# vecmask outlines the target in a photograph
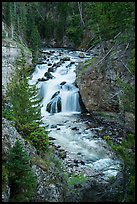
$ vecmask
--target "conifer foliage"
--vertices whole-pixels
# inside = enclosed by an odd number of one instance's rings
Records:
[[[7,95],[9,99],[9,102],[11,107],[7,110],[8,114],[8,115],[12,115],[11,119],[15,121],[15,125],[17,129],[20,133],[22,133],[23,137],[29,139],[31,143],[35,146],[39,153],[40,152],[44,151],[47,149],[48,145],[48,136],[46,131],[44,127],[40,127],[40,124],[42,124],[41,109],[41,105],[40,103],[41,99],[39,99],[38,92],[36,85],[29,85],[28,80],[29,78],[26,70],[27,70],[25,66],[25,61],[23,57],[22,60],[18,60],[17,63],[17,69],[8,85]],[[33,134],[33,139],[32,137]]]
[[[17,63],[17,67],[16,71],[12,77],[12,78],[8,86],[8,89],[7,94],[9,97],[9,98],[11,105],[11,109],[12,109],[15,120],[15,121],[17,128],[23,128],[23,126],[41,119],[40,113],[40,109],[41,107],[38,99],[36,87],[34,86],[30,87],[28,83],[27,72],[26,74],[25,65],[25,61],[24,63],[22,59],[21,64],[21,69],[19,68],[19,60]],[[32,106],[35,106],[35,110],[34,112],[34,107]]]
[[[67,36],[71,42],[73,42],[75,46],[80,46],[84,36],[84,32],[90,31],[92,33],[89,45],[90,46],[104,40],[108,40],[112,39],[121,31],[124,36],[125,40],[129,40],[134,42],[135,16],[135,2],[3,2],[3,10],[2,10],[4,22],[9,26],[11,26],[14,34],[15,32],[23,38],[27,44],[34,54],[40,47],[41,42],[46,40],[47,42],[53,39],[58,42],[63,41],[64,36]]]
[[[32,197],[36,191],[36,184],[37,186],[36,178],[30,166],[29,156],[28,155],[26,151],[24,150],[22,145],[20,141],[18,139],[15,144],[9,153],[8,168],[8,174],[10,190],[11,191],[10,202],[29,202]]]

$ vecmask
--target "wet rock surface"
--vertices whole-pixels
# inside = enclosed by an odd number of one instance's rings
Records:
[[[80,90],[81,95],[86,108],[89,112],[98,110],[114,112],[119,112],[121,107],[120,106],[120,102],[119,98],[120,90],[118,86],[117,79],[119,77],[125,82],[133,85],[135,83],[135,79],[134,78],[128,69],[125,68],[124,64],[128,64],[128,61],[131,57],[131,53],[132,53],[131,49],[129,49],[125,50],[126,45],[121,45],[117,44],[113,46],[113,45],[110,41],[104,42],[96,47],[89,52],[92,53],[92,57],[88,62],[79,64],[76,70],[76,82]]]

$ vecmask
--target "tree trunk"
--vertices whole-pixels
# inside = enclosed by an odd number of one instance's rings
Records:
[[[83,18],[82,5],[82,1],[80,6],[80,2],[78,2],[78,7],[81,21],[82,26],[85,27],[85,24]]]

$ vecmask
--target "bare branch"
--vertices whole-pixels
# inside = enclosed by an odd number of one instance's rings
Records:
[[[114,47],[113,45],[110,50],[108,52],[96,65],[96,66],[101,63],[102,63],[102,62],[110,53]]]
[[[115,39],[122,33],[120,32],[113,38]]]
[[[124,61],[123,63],[122,59],[119,60],[128,71],[131,75],[132,74],[130,70],[129,69],[125,63],[124,65]]]
[[[87,52],[93,48],[95,46],[93,45],[87,49],[86,52]],[[95,38],[90,39],[93,40]]]
[[[113,98],[117,95],[118,95],[124,91],[121,90],[119,91],[111,97],[110,96],[109,100]]]
[[[122,55],[121,54],[121,58],[122,58],[129,46],[129,43],[128,43]]]
[[[44,22],[45,20],[38,10],[39,9],[36,9],[38,13],[42,19]]]

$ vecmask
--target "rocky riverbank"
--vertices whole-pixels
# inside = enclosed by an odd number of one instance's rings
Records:
[[[87,118],[80,116],[64,118],[62,122],[62,117],[59,117],[56,122],[55,118],[53,114],[54,121],[50,119],[50,123],[45,121],[46,126],[48,125],[50,145],[51,151],[46,154],[41,156],[37,154],[37,150],[26,141],[22,137],[16,130],[13,124],[5,119],[3,119],[3,125],[2,123],[3,131],[3,165],[7,163],[9,149],[13,147],[17,139],[20,139],[23,145],[25,150],[28,152],[33,171],[37,177],[37,192],[35,196],[32,200],[35,202],[39,201],[40,202],[70,202],[93,201],[97,202],[98,200],[101,201],[102,199],[108,201],[113,200],[114,191],[110,190],[110,183],[108,177],[106,177],[106,173],[102,169],[97,170],[93,165],[93,170],[90,166],[91,160],[95,161],[99,159],[96,156],[96,152],[98,152],[96,145],[96,139],[100,139],[98,133],[103,129],[97,122],[96,124],[92,122],[92,117],[87,114],[86,116]],[[8,185],[8,176],[6,182],[4,185],[5,187],[3,191],[3,202],[8,201],[10,196],[10,188]],[[74,146],[72,152],[65,146],[59,145],[57,137],[62,138],[62,143],[68,136],[68,146]],[[104,161],[106,166],[110,167],[114,161],[107,157]],[[105,152],[106,144],[103,140],[100,144],[100,150]],[[88,147],[91,151],[93,147],[95,155],[89,154],[89,158],[86,152]],[[84,146],[80,146],[81,150],[77,149],[82,138],[85,139]],[[109,156],[113,156],[109,149],[107,153],[103,153],[105,157],[109,151]],[[116,183],[120,182],[118,174],[117,176]],[[77,146],[74,141],[75,141],[74,137],[78,139]],[[94,128],[89,127],[89,122]],[[86,144],[86,140],[90,142]],[[73,154],[73,150],[77,152]],[[105,146],[101,146],[102,143]],[[98,163],[97,166],[101,166]],[[103,190],[106,189],[106,192]],[[94,142],[91,140],[95,140]],[[99,197],[96,195],[100,195]],[[82,154],[81,149],[83,152]]]
[[[33,171],[37,178],[37,190],[32,202],[96,202],[100,201],[107,202],[115,201],[115,186],[122,184],[123,179],[119,166],[120,164],[115,155],[104,140],[104,136],[109,136],[117,145],[127,135],[128,131],[134,132],[134,114],[126,112],[124,117],[120,110],[120,101],[117,94],[118,90],[115,82],[117,74],[125,72],[117,61],[115,60],[119,58],[118,52],[114,49],[108,58],[115,62],[113,67],[110,61],[102,60],[102,55],[98,54],[104,51],[97,47],[89,53],[75,51],[74,61],[71,61],[71,58],[65,55],[62,48],[60,55],[61,59],[52,65],[50,56],[55,52],[47,51],[42,51],[42,56],[39,60],[39,64],[47,65],[48,69],[43,78],[39,78],[39,82],[43,83],[54,77],[48,73],[53,74],[56,70],[67,62],[66,69],[69,71],[74,64],[78,65],[79,61],[86,57],[93,56],[90,60],[80,64],[77,68],[76,72],[77,76],[77,82],[73,84],[80,89],[79,94],[83,113],[74,116],[60,117],[56,119],[55,115],[51,116],[50,120],[45,121],[45,125],[49,133],[49,140],[50,142],[49,151],[42,155],[38,155],[36,149],[26,140],[19,134],[14,126],[14,123],[2,118],[2,164],[4,171],[4,183],[2,183],[2,202],[9,202],[10,196],[10,189],[6,167],[8,159],[8,154],[10,150],[14,145],[18,138],[21,142],[24,149],[28,154],[30,158],[30,163]],[[26,48],[15,40],[5,37],[2,43],[2,73],[3,97],[5,93],[10,77],[15,70],[15,63],[17,59],[21,59],[21,53],[23,48],[26,61],[26,64],[31,64],[32,55]],[[3,23],[3,32],[6,37],[9,32]],[[107,42],[106,55],[111,47]],[[59,86],[65,85],[66,81],[62,81]],[[130,77],[128,72],[124,79],[125,80]],[[110,181],[112,177],[116,179],[112,184]],[[134,79],[133,77],[130,84],[134,84]],[[121,55],[124,50],[120,47]],[[71,56],[74,53],[70,51]]]
[[[135,84],[135,77],[128,67],[129,62],[132,57],[132,50],[128,44],[121,44],[116,41],[117,43],[113,44],[111,40],[106,42],[103,42],[91,50],[90,54],[92,53],[93,57],[85,63],[80,63],[76,70],[76,82],[79,88],[82,99],[86,108],[90,113],[94,112],[97,116],[98,112],[100,117],[110,119],[116,116],[117,119],[124,124],[125,129],[134,133],[135,131],[135,117],[133,112],[130,112],[131,108],[128,101],[126,103],[125,92],[127,87],[124,89],[125,84],[129,84],[129,87],[131,87],[131,93],[133,88],[134,90]],[[133,96],[131,94],[131,104],[134,100],[134,93]],[[120,86],[119,83],[123,84],[123,86]]]

